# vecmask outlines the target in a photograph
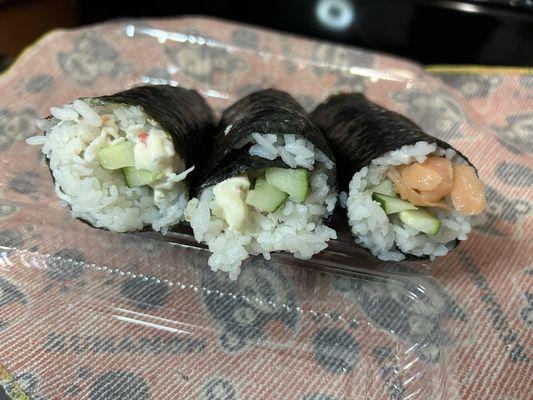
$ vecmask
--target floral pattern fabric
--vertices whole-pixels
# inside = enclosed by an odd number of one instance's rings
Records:
[[[337,400],[360,399],[527,399],[531,392],[532,360],[533,256],[532,229],[533,73],[506,72],[461,73],[440,69],[428,74],[419,66],[397,58],[204,18],[115,22],[76,30],[51,32],[23,54],[0,81],[0,384],[13,399],[150,399],[183,398],[216,400],[257,399]],[[26,145],[23,139],[36,134],[35,117],[47,115],[50,106],[69,102],[78,97],[108,94],[139,84],[171,84],[194,88],[203,94],[217,112],[253,90],[274,86],[290,92],[307,110],[337,91],[363,91],[370,99],[408,116],[432,134],[449,141],[472,160],[486,184],[489,208],[468,241],[444,258],[428,265],[379,264],[361,252],[346,265],[356,267],[351,277],[315,269],[321,262],[303,263],[281,257],[270,261],[251,259],[236,282],[207,270],[205,250],[170,245],[158,235],[147,233],[122,235],[96,230],[72,218],[54,193],[52,178],[38,148]],[[186,240],[178,232],[171,241]]]

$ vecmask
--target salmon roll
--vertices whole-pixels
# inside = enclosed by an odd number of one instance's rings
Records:
[[[38,121],[38,126],[44,131],[44,135],[28,138],[27,143],[41,146],[54,179],[56,193],[70,208],[73,216],[87,222],[93,226],[119,232],[135,231],[147,228],[164,233],[171,227],[182,220],[190,192],[194,187],[197,173],[203,168],[204,154],[212,139],[215,127],[214,116],[209,106],[197,92],[181,88],[161,85],[137,87],[109,96],[76,99],[72,103],[59,107],[51,107],[51,117]]]
[[[338,165],[338,180],[341,193],[341,203],[346,209],[349,224],[356,243],[371,251],[374,256],[387,261],[398,261],[406,259],[433,259],[447,254],[461,241],[466,240],[477,215],[482,214],[486,207],[484,186],[477,175],[477,171],[464,155],[446,143],[425,133],[416,124],[399,114],[384,108],[368,100],[361,94],[340,94],[331,97],[311,113],[311,119],[322,131],[334,151]]]

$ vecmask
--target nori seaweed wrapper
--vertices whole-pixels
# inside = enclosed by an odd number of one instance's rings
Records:
[[[141,106],[144,112],[151,118],[160,124],[163,129],[171,135],[176,153],[183,159],[187,168],[195,165],[195,170],[190,173],[187,178],[190,188],[194,189],[198,180],[198,176],[204,167],[206,157],[215,132],[215,119],[212,110],[203,98],[196,91],[167,85],[137,87],[111,95],[91,98],[91,100],[135,106]]]
[[[311,122],[307,113],[288,93],[274,89],[268,89],[253,93],[241,99],[225,110],[220,121],[211,156],[205,169],[199,186],[200,190],[251,169],[258,169],[276,166],[281,167],[288,167],[281,158],[270,160],[249,154],[250,143],[237,149],[238,144],[250,137],[252,133],[275,134],[280,138],[285,134],[294,134],[302,136],[320,150],[335,164],[335,158],[320,130]],[[329,177],[330,183],[335,184],[335,166],[330,170],[325,170]]]
[[[417,125],[407,118],[395,112],[386,109],[368,100],[364,95],[358,93],[333,95],[325,102],[319,105],[311,114],[311,119],[314,124],[319,127],[333,149],[337,160],[338,181],[341,190],[347,190],[353,175],[367,165],[374,159],[382,156],[386,153],[400,148],[405,145],[412,145],[420,141],[437,144],[440,148],[447,149],[453,146],[426,133]],[[467,160],[465,156],[454,149],[460,156]]]
[[[144,113],[160,124],[163,129],[171,135],[175,151],[183,160],[187,169],[195,164],[195,169],[187,177],[186,181],[190,192],[194,190],[198,182],[198,176],[205,163],[205,156],[216,130],[215,119],[212,109],[196,91],[165,85],[140,86],[110,95],[82,98],[90,102],[99,103],[113,103],[134,106],[141,106]],[[108,229],[94,226],[83,218],[76,218],[92,227],[99,229]],[[49,164],[49,158],[44,158],[54,181],[54,176]],[[150,230],[146,225],[142,230]],[[50,114],[47,119],[53,118]]]
[[[311,119],[320,129],[334,150],[337,161],[338,181],[340,190],[348,191],[350,182],[354,174],[370,164],[373,159],[383,156],[387,152],[399,149],[405,145],[413,145],[420,141],[437,144],[442,149],[454,148],[451,145],[426,133],[415,123],[404,116],[375,104],[359,93],[333,95],[311,112]],[[424,260],[429,258],[428,256],[420,257],[405,253],[406,260]],[[463,154],[455,149],[456,153],[473,166]],[[459,240],[455,240],[453,247],[458,246]]]

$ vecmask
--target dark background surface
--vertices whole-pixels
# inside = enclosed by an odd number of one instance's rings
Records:
[[[141,17],[195,15],[215,16],[306,36],[320,38],[399,55],[426,64],[468,64],[533,66],[533,0],[471,0],[467,1],[395,0],[217,0],[184,0],[172,1],[152,0],[145,2],[97,0],[0,0],[0,54],[4,55],[4,63],[9,62],[20,50],[46,31],[58,27],[76,26],[127,17]]]

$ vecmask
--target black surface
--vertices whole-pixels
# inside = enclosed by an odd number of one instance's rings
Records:
[[[469,0],[465,1],[413,0],[289,0],[248,1],[236,0],[184,0],[177,2],[154,0],[148,3],[93,0],[78,0],[82,20],[85,24],[114,18],[152,16],[178,16],[188,14],[210,15],[312,37],[321,38],[399,55],[427,64],[448,63],[533,66],[533,2],[529,0]]]
[[[251,169],[259,169],[274,166],[287,167],[281,159],[269,160],[248,154],[249,146],[245,146],[238,149],[235,148],[238,143],[247,138],[253,133],[273,133],[279,136],[286,134],[294,134],[302,136],[323,152],[334,162],[334,157],[321,132],[313,125],[304,109],[288,94],[279,90],[267,89],[250,94],[232,105],[223,113],[213,149],[214,149],[202,178],[200,188],[210,186],[230,177]],[[329,171],[332,184],[334,182],[335,168]]]
[[[202,97],[195,91],[177,87],[162,85],[156,86],[145,86],[133,88],[113,95],[100,97],[98,99],[110,102],[141,106],[144,112],[157,122],[172,136],[176,152],[185,162],[187,168],[195,165],[195,170],[190,173],[187,178],[190,187],[193,191],[210,150],[210,144],[212,143],[215,129],[215,120],[212,110]]]

